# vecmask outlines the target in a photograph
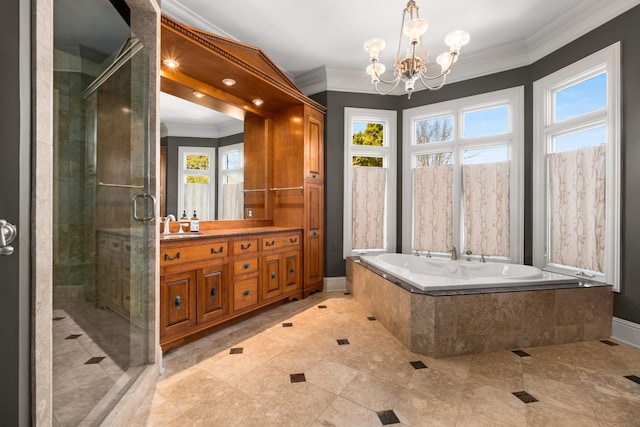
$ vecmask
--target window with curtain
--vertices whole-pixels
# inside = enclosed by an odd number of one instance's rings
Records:
[[[404,115],[403,201],[403,252],[426,252],[435,256],[449,256],[454,246],[460,254],[473,259],[498,259],[502,261],[522,262],[522,110],[523,88],[516,88],[405,110]]]
[[[344,256],[362,253],[395,252],[395,151],[396,113],[391,111],[345,108],[345,193],[344,224]]]
[[[243,153],[244,143],[230,145],[221,147],[218,150],[219,164],[218,219],[228,220],[235,219],[242,219],[244,216],[244,157]]]
[[[615,290],[619,285],[620,183],[620,133],[619,44],[617,43],[548,76],[534,83],[534,263],[540,268],[613,284]]]
[[[214,219],[215,197],[215,149],[212,147],[187,147],[183,146],[178,148],[178,154],[181,166],[180,171],[178,191],[178,204],[179,216],[184,211],[190,219],[195,211],[201,220],[207,220]]]

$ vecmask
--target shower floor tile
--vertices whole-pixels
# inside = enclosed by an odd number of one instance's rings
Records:
[[[342,293],[317,293],[306,299],[283,305],[164,355],[165,373],[158,379],[156,390],[148,396],[131,423],[132,427],[197,424],[223,426],[378,426],[389,423],[399,426],[441,425],[446,426],[479,426],[559,425],[604,426],[634,426],[640,418],[640,386],[637,382],[640,364],[640,349],[595,341],[435,359],[413,353],[405,348],[352,297]],[[242,355],[229,355],[230,349],[242,347]],[[344,339],[348,336],[349,345],[335,345]],[[294,322],[295,328],[282,326]],[[187,383],[196,378],[197,382],[191,386]]]

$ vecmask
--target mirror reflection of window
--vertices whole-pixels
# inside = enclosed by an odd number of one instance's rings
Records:
[[[244,203],[244,143],[232,144],[234,145],[224,146],[219,148],[219,184],[218,219],[228,220],[237,219],[243,219]]]
[[[213,219],[215,206],[215,149],[211,147],[184,147],[179,147],[179,157],[181,166],[180,171],[180,184],[178,187],[178,213],[186,212],[189,219],[196,211],[199,219],[204,220]]]

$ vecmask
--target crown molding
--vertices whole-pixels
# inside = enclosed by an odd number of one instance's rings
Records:
[[[547,25],[526,40],[529,51],[529,63],[533,63],[602,25],[639,4],[640,0],[585,0],[582,5],[576,6]],[[585,9],[585,2],[588,6]]]
[[[185,25],[216,34],[220,35],[229,39],[238,40],[237,38],[221,29],[209,21],[203,18],[199,15],[179,2],[174,0],[162,0],[161,5],[162,14],[163,13]]]

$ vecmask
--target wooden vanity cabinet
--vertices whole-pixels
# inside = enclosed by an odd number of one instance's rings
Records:
[[[265,232],[255,231],[245,234],[236,234],[225,239],[217,238],[202,238],[161,242],[160,315],[160,343],[164,351],[183,344],[206,333],[208,329],[281,300],[302,298],[301,271],[301,245],[303,238],[301,229],[284,229],[275,231],[271,228]]]

